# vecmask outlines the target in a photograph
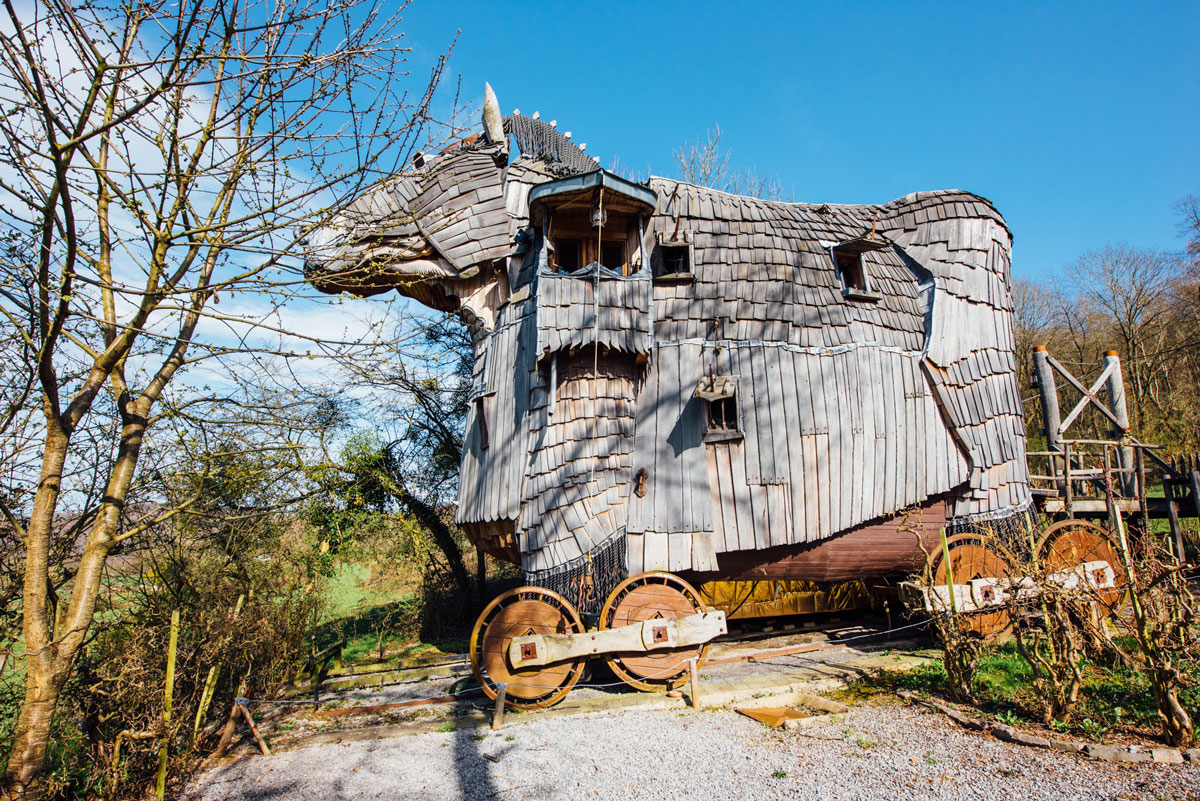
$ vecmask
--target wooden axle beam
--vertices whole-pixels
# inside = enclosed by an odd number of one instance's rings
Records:
[[[610,653],[637,653],[678,648],[703,644],[727,632],[725,613],[721,611],[712,611],[676,618],[653,619],[620,627],[577,634],[535,634],[514,638],[509,645],[508,660],[514,669],[546,665],[594,655]]]
[[[971,612],[1002,606],[1014,595],[1018,598],[1035,598],[1039,592],[1038,584],[1030,577],[982,577],[960,584],[925,587],[915,582],[902,582],[899,586],[901,600],[911,608],[920,608],[931,614],[955,609],[959,612]],[[1116,587],[1115,568],[1106,561],[1089,561],[1067,570],[1058,571],[1047,576],[1046,580],[1068,590],[1085,588],[1092,592]]]

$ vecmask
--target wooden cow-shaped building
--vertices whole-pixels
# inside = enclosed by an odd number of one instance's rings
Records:
[[[659,178],[636,184],[603,170],[550,124],[517,114],[502,119],[489,88],[483,135],[450,151],[417,159],[411,171],[382,183],[310,239],[309,278],[325,291],[367,295],[393,288],[435,308],[460,311],[475,332],[475,385],[461,465],[457,520],[481,548],[521,565],[532,584],[554,587],[555,577],[590,571],[606,560],[620,572],[669,571],[695,577],[837,580],[886,575],[913,568],[922,558],[915,532],[1015,518],[1031,506],[1015,358],[1010,270],[1011,234],[988,200],[963,191],[918,192],[882,205],[781,204]]]

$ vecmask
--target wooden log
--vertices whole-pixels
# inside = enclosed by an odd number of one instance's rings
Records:
[[[259,731],[252,715],[247,707],[239,700],[235,702],[249,728],[261,751],[265,755],[271,755],[271,751]]]
[[[1176,497],[1177,487],[1169,481],[1164,480],[1163,486],[1167,504],[1167,509],[1174,555],[1177,561],[1183,563],[1185,556],[1184,547]]]
[[[232,740],[236,725],[236,721],[239,714],[238,705],[235,700],[231,708],[227,722],[224,727],[214,755],[218,758],[224,756]],[[244,678],[239,685],[237,693],[239,697],[246,691],[246,684]]]
[[[1061,415],[1055,380],[1046,347],[1040,345],[1035,347],[1033,356],[1034,376],[1038,386],[1043,415],[1043,430],[1049,451],[1062,453]]]

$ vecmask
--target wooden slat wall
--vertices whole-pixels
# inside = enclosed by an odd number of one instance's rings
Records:
[[[581,352],[572,357],[559,353],[558,396],[553,416],[542,406],[532,416],[536,429],[518,524],[522,562],[526,570],[539,570],[557,565],[586,553],[626,525],[634,437],[635,367],[631,360],[601,360],[599,375],[592,375],[593,359],[591,352]]]
[[[702,442],[704,427],[702,402],[691,396],[700,378],[700,345],[694,342],[656,347],[639,395],[632,470],[646,469],[646,496],[631,495],[627,529],[631,535],[642,535],[644,540],[642,569],[692,570],[693,563],[708,564],[715,556],[718,544],[713,538],[713,509],[709,492],[707,455]]]
[[[937,411],[920,371],[918,354],[866,345],[816,353],[777,344],[762,343],[703,349],[702,365],[712,362],[718,372],[731,367],[754,369],[756,364],[772,366],[765,374],[780,380],[748,381],[739,373],[739,404],[743,409],[743,441],[707,445],[706,464],[708,485],[718,553],[818,541],[953,489],[967,480],[968,464]],[[925,471],[923,458],[927,452],[930,464],[946,465],[942,471]],[[813,410],[815,405],[826,410],[819,424]],[[652,402],[648,387],[643,390],[642,403]],[[635,451],[635,470],[642,453]]]

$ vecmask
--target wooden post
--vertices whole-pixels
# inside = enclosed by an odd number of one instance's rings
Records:
[[[1062,490],[1064,493],[1064,506],[1068,519],[1074,519],[1073,501],[1073,494],[1071,476],[1071,447],[1070,443],[1066,443],[1063,447],[1064,457],[1063,465],[1064,471],[1063,470],[1064,479],[1062,483]]]
[[[1144,544],[1148,546],[1151,540],[1152,532],[1148,507],[1144,449],[1139,447],[1134,449],[1136,468],[1136,484],[1137,490],[1136,494],[1141,508],[1141,513]]]
[[[193,748],[198,737],[200,728],[210,706],[219,676],[221,664],[210,667],[204,684],[201,698],[198,706],[193,728],[192,741]]]
[[[235,700],[230,711],[229,717],[220,737],[215,756],[222,757],[225,753],[231,742],[235,730],[237,717],[239,716],[239,706]],[[247,690],[245,679],[238,684],[237,695],[240,698]]]
[[[499,730],[503,724],[504,712],[507,689],[507,683],[501,683],[497,685],[497,693],[491,728],[494,731]]]
[[[263,755],[271,756],[271,752],[264,739],[263,739],[249,710],[245,705],[241,703],[242,698],[235,700],[236,709],[240,710],[242,716],[247,724]]]
[[[1033,359],[1033,368],[1035,381],[1038,387],[1043,419],[1043,432],[1046,439],[1047,451],[1060,453],[1063,451],[1061,429],[1061,415],[1055,379],[1046,348],[1043,344],[1034,348]],[[1055,456],[1048,457],[1052,473],[1058,472],[1055,468]],[[1065,493],[1064,481],[1056,481],[1060,495]]]
[[[167,664],[165,683],[163,711],[163,739],[160,747],[156,788],[156,801],[163,801],[165,793],[165,785],[169,745],[171,738],[171,725],[173,694],[173,688],[180,615],[178,610],[174,610],[171,617]]]
[[[1061,452],[1061,415],[1053,371],[1049,363],[1047,350],[1045,346],[1040,345],[1035,347],[1033,357],[1034,375],[1039,391],[1043,415],[1043,430],[1049,451]]]
[[[1167,503],[1167,509],[1170,528],[1172,545],[1176,561],[1181,564],[1184,560],[1184,549],[1176,495],[1176,486],[1164,477],[1163,488]]]
[[[700,709],[699,687],[698,664],[698,658],[689,659],[690,695],[691,705],[696,711]]]
[[[1119,442],[1129,434],[1130,429],[1120,362],[1117,350],[1105,351],[1103,362],[1104,369],[1112,368],[1106,383],[1109,408],[1116,420],[1118,426],[1110,430],[1110,435]],[[1134,471],[1134,454],[1132,446],[1121,447],[1119,463],[1122,470],[1120,483],[1122,494],[1126,497],[1136,497],[1137,493]]]

